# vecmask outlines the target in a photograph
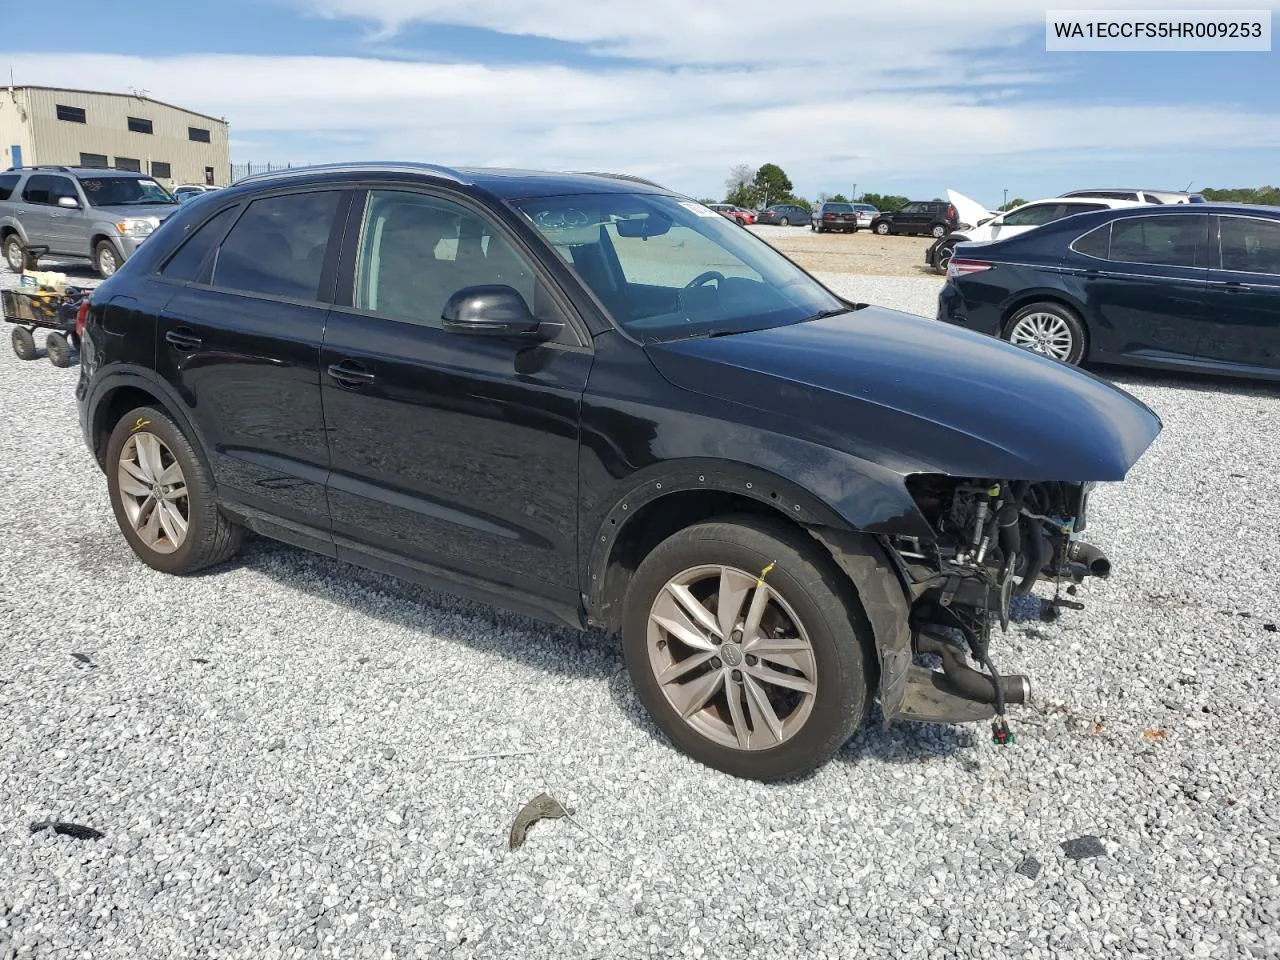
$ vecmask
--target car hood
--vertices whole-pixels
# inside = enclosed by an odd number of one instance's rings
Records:
[[[948,188],[947,193],[949,201],[956,211],[958,222],[974,226],[978,224],[980,220],[986,219],[989,215],[985,207],[968,197]]]
[[[804,437],[904,475],[923,472],[1007,480],[1109,481],[1122,479],[1161,431],[1160,418],[1135,398],[1095,376],[971,331],[896,311],[864,306],[839,316],[753,332],[648,345],[646,349],[662,376],[681,388],[761,411],[759,421],[770,431]]]
[[[154,217],[162,221],[181,208],[180,204],[129,204],[94,207],[94,211],[114,219]]]

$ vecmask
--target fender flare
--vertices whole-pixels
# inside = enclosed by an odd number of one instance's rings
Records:
[[[94,381],[86,400],[86,429],[94,458],[98,460],[100,452],[97,447],[96,440],[100,429],[104,427],[102,419],[113,395],[123,388],[140,389],[154,396],[161,407],[175,422],[192,443],[205,468],[211,470],[204,435],[189,416],[184,402],[174,387],[153,371],[141,366],[122,366],[109,371]]]

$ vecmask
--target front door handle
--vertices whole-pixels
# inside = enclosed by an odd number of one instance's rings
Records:
[[[355,387],[374,382],[377,377],[357,361],[347,359],[335,364],[330,365],[327,369],[329,376],[344,386]]]
[[[1254,288],[1249,284],[1238,281],[1229,281],[1224,284],[1226,292],[1232,294],[1251,291]]]
[[[180,350],[187,351],[195,350],[202,346],[202,339],[198,337],[191,331],[185,328],[179,328],[166,332],[165,339],[168,343]]]

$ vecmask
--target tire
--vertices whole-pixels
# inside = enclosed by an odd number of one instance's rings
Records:
[[[45,343],[45,348],[50,362],[56,367],[64,368],[72,366],[72,349],[66,337],[61,333],[55,331],[48,334]]]
[[[940,239],[948,233],[948,227],[944,224],[934,224],[930,231],[931,236],[936,239]]]
[[[116,423],[109,438],[105,458],[109,496],[118,525],[138,558],[156,570],[181,576],[227,560],[239,550],[244,532],[221,513],[216,500],[214,483],[202,459],[174,421],[163,410],[141,406],[128,412]],[[145,443],[152,451],[157,441],[162,451],[161,465],[166,468],[159,476],[162,483],[172,483],[174,479],[168,468],[176,464],[180,472],[177,477],[187,495],[170,502],[181,518],[185,501],[186,532],[175,542],[171,534],[173,513],[156,505],[148,513],[144,506],[136,515],[143,518],[159,517],[154,526],[160,540],[154,546],[143,537],[151,525],[144,525],[141,534],[130,517],[129,503],[137,510],[138,500],[122,488],[122,472],[127,480],[132,475],[120,465],[123,454],[136,463],[141,463],[137,445]],[[145,488],[149,481],[132,472],[134,488]],[[156,471],[143,471],[156,478]]]
[[[14,233],[5,238],[3,245],[3,257],[10,271],[19,274],[23,272],[25,258],[22,244],[18,235]]]
[[[939,246],[936,254],[934,270],[944,275],[947,271],[956,247],[956,243],[945,243]]]
[[[890,224],[883,222],[877,224],[873,226],[874,231],[877,235],[884,236],[888,235],[891,231]]]
[[[21,326],[14,326],[11,337],[12,347],[15,354],[20,360],[33,360],[37,358],[38,351],[32,332]]]
[[[1009,318],[1002,332],[1002,338],[1016,346],[1078,366],[1085,356],[1087,348],[1087,335],[1083,322],[1073,310],[1057,302],[1046,301],[1033,303],[1020,308]]]
[[[95,269],[101,277],[105,279],[113,276],[120,266],[119,255],[112,244],[108,241],[104,240],[99,242],[95,248],[93,261]]]
[[[797,529],[772,519],[743,516],[709,521],[682,530],[661,543],[643,560],[631,581],[623,607],[623,653],[638,696],[655,722],[682,752],[706,765],[738,777],[769,781],[802,775],[824,763],[847,741],[862,720],[869,697],[868,680],[860,615],[851,612],[852,588],[819,544]],[[694,648],[651,618],[682,615],[669,585],[689,584],[686,596],[712,605],[700,607],[709,622],[715,622],[721,567],[731,570],[729,583],[748,588],[739,598],[739,626],[750,615],[758,576],[769,565],[763,630],[754,639],[706,640],[708,647]],[[762,675],[798,682],[777,669],[780,655],[810,688],[796,691],[756,678]],[[802,652],[778,653],[766,658],[749,653],[766,642],[765,632],[775,643],[808,644]],[[693,659],[697,665],[662,684],[659,673]],[[689,693],[698,682],[715,684],[708,701]],[[770,704],[772,722],[751,697],[763,695]],[[675,703],[693,707],[687,720]],[[736,711],[727,694],[731,691],[737,699]]]
[[[779,219],[779,225],[784,226],[789,226],[790,222],[788,218],[784,216]]]

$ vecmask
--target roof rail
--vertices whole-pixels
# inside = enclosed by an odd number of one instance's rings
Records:
[[[594,176],[640,183],[660,189],[664,190],[669,189],[664,186],[653,181],[642,177],[630,174],[592,171],[569,171],[575,175]]]
[[[252,174],[235,181],[233,185],[312,175],[318,173],[358,173],[362,172],[381,173],[389,172],[418,173],[449,180],[462,185],[470,185],[471,182],[454,169],[434,164],[411,162],[385,163],[370,162],[336,163],[287,168],[282,170]]]
[[[12,166],[5,172],[14,172],[22,170],[55,170],[63,172],[69,172],[71,168],[64,165],[40,164],[35,165],[26,165]]]

